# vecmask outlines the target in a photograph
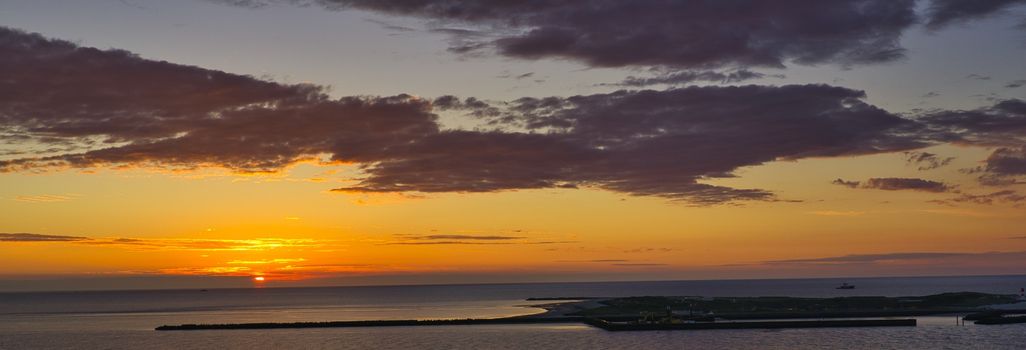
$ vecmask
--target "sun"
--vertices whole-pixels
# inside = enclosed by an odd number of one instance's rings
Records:
[[[265,277],[261,276],[257,276],[253,277],[253,280],[257,282],[263,282],[265,281]]]

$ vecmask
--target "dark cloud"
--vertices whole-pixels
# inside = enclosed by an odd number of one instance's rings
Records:
[[[840,179],[834,180],[832,184],[842,185],[851,188],[874,189],[894,191],[899,190],[907,190],[929,192],[947,192],[952,190],[952,187],[944,183],[935,181],[913,178],[871,178],[863,182],[857,181],[847,181]]]
[[[898,44],[902,31],[919,21],[914,10],[915,0],[795,0],[685,1],[667,0],[645,1],[597,1],[581,2],[559,1],[455,0],[438,1],[408,0],[253,0],[243,4],[274,2],[317,4],[333,10],[352,8],[405,16],[412,16],[455,25],[470,25],[498,38],[469,40],[462,35],[450,50],[458,52],[477,51],[487,46],[506,56],[529,59],[548,58],[570,59],[601,67],[638,66],[662,66],[684,68],[743,66],[781,67],[787,63],[812,64],[831,63],[845,65],[885,62],[901,58],[905,50]]]
[[[970,74],[965,77],[966,79],[981,80],[989,80],[992,78],[989,76],[977,74],[973,73],[975,74]]]
[[[1018,80],[1012,81],[1005,85],[1006,88],[1018,88],[1024,86],[1026,86],[1026,79],[1020,79],[1022,80]]]
[[[147,60],[123,51],[98,50],[9,29],[0,30],[0,133],[22,135],[18,144],[71,144],[81,148],[50,155],[0,160],[0,171],[34,170],[61,167],[150,166],[165,168],[221,167],[241,172],[276,171],[302,160],[317,159],[355,163],[363,173],[352,185],[335,189],[339,192],[476,192],[550,188],[596,188],[634,195],[662,197],[701,205],[747,200],[779,200],[767,190],[731,188],[703,183],[710,179],[731,177],[736,169],[780,160],[857,155],[911,150],[946,140],[965,142],[1006,134],[1008,138],[1019,137],[1012,126],[1023,118],[1007,116],[1020,108],[1018,100],[1004,102],[987,110],[937,112],[914,122],[865,103],[864,92],[825,85],[690,87],[665,90],[624,90],[611,93],[565,97],[523,98],[502,104],[446,95],[430,101],[412,96],[328,98],[321,86],[287,85],[201,68]],[[493,124],[494,131],[441,130],[435,112],[441,110],[464,111]],[[991,171],[1014,171],[1014,163],[999,163]]]
[[[73,242],[91,240],[87,237],[72,236],[52,235],[25,233],[0,233],[0,242]]]
[[[913,151],[911,152],[905,152],[906,160],[907,164],[917,167],[918,170],[930,170],[939,168],[947,165],[956,158],[952,157],[939,157],[934,153]]]
[[[729,188],[699,183],[704,179],[732,176],[735,168],[785,159],[866,154],[912,149],[925,145],[912,135],[918,125],[862,102],[863,92],[821,85],[786,86],[694,87],[667,90],[620,91],[607,94],[520,99],[504,105],[490,120],[500,126],[525,128],[532,133],[450,131],[440,133],[394,150],[392,158],[365,167],[368,176],[359,185],[337,189],[343,192],[479,192],[529,188],[592,187],[632,194],[658,196],[701,204],[741,200],[773,200],[773,195],[763,190]]]
[[[953,24],[961,23],[981,19],[1001,12],[1011,7],[1018,5],[1026,4],[1026,0],[931,0],[926,15],[926,23],[929,28],[934,29],[938,29]]]

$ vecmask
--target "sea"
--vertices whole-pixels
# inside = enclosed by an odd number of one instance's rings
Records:
[[[525,300],[534,297],[707,296],[787,296],[808,297],[865,296],[911,296],[963,291],[1015,294],[1026,285],[1026,276],[1002,276],[735,280],[441,285],[289,288],[216,289],[0,293],[0,349],[472,349],[1026,349],[1026,324],[989,326],[958,323],[955,315],[918,317],[918,327],[809,329],[610,332],[578,324],[544,324],[252,330],[154,331],[155,326],[175,324],[412,319],[483,318],[533,314],[544,311],[531,305],[545,302]],[[858,286],[854,290],[840,290],[834,288],[844,282]]]

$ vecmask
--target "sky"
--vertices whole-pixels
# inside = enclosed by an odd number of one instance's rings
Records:
[[[1026,253],[1026,7],[1022,0],[874,0],[602,1],[126,0],[56,1],[0,0],[0,291],[102,289],[256,287],[642,280],[1022,274]]]

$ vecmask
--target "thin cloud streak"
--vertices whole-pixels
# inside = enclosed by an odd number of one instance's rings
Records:
[[[78,242],[91,240],[90,238],[77,236],[51,235],[27,233],[0,233],[0,242]]]
[[[954,191],[952,186],[941,182],[915,178],[871,178],[863,182],[861,181],[849,181],[841,179],[834,180],[832,184],[839,185],[851,188],[884,190],[891,191],[898,191],[905,190],[938,193]]]
[[[73,200],[79,197],[75,195],[52,195],[46,194],[44,195],[26,195],[18,196],[13,199],[20,202],[33,203],[49,203],[64,202],[68,201]]]
[[[109,246],[135,250],[175,250],[198,251],[260,251],[284,248],[306,248],[319,247],[336,243],[328,240],[298,239],[271,238],[237,239],[176,239],[154,238],[96,238],[80,236],[55,235],[26,233],[0,233],[0,242],[66,242],[76,244],[99,246]]]
[[[526,238],[519,236],[511,236],[489,235],[471,235],[449,234],[444,234],[440,235],[407,236],[402,238],[417,240],[516,240]]]
[[[857,254],[816,258],[775,260],[764,261],[759,264],[777,265],[800,264],[873,264],[893,262],[914,262],[935,261],[947,259],[971,259],[985,261],[1000,259],[1026,258],[1026,251],[993,251],[989,252],[904,252],[873,254]]]
[[[578,243],[578,241],[571,241],[534,241],[512,242],[494,242],[472,241],[407,241],[387,242],[379,245],[402,245],[419,246],[442,245],[539,245],[562,244]]]

